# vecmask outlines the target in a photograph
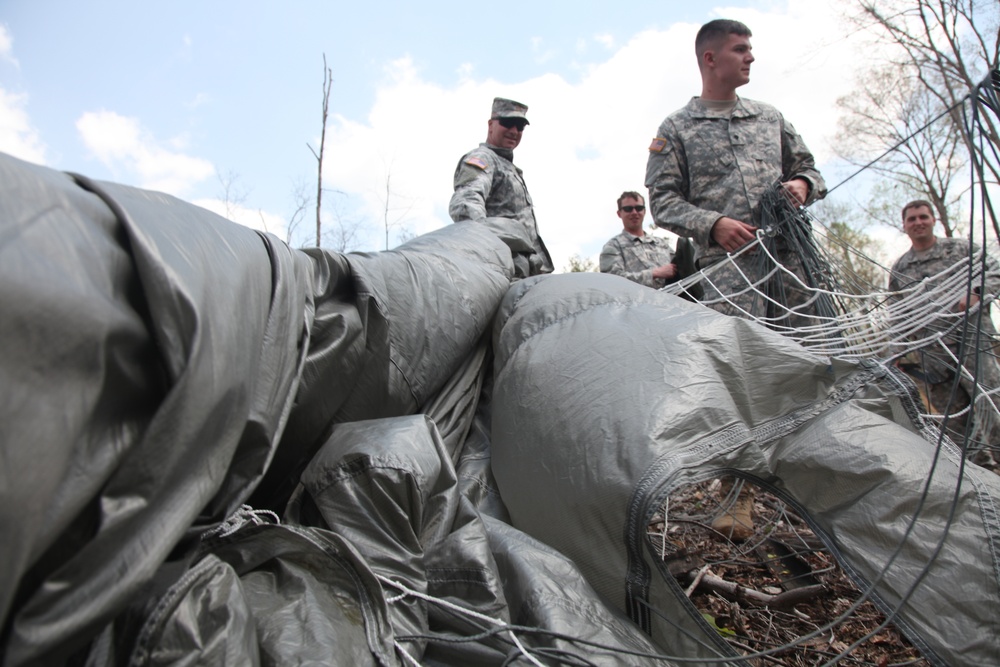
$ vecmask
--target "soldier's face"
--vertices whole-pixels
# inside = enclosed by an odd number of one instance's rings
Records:
[[[490,119],[489,124],[487,142],[492,145],[503,148],[514,149],[519,145],[523,132],[523,127],[518,123],[507,123],[512,125],[509,129],[503,126],[499,119]]]
[[[622,199],[620,207],[617,213],[622,221],[624,229],[629,233],[633,235],[638,236],[642,234],[642,225],[645,213],[644,208],[644,201],[630,197],[626,197]],[[624,210],[627,206],[631,211]],[[642,207],[641,210],[635,207]]]
[[[755,60],[752,54],[752,47],[748,36],[729,34],[724,42],[713,50],[716,76],[734,89],[749,82],[750,78],[750,66]]]
[[[904,231],[912,242],[917,242],[926,241],[934,236],[934,229],[935,219],[931,210],[925,206],[909,207],[905,212],[903,223]]]

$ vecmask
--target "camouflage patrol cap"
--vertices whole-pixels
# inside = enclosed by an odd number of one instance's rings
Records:
[[[496,97],[493,102],[491,119],[508,118],[521,118],[530,124],[526,117],[528,107],[521,103],[506,98]]]

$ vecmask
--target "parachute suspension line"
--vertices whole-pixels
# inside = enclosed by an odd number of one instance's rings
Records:
[[[544,667],[520,641],[513,630],[506,623],[475,611],[455,604],[449,601],[422,593],[381,575],[375,574],[380,582],[397,590],[402,594],[391,599],[395,601],[407,597],[413,597],[442,606],[458,614],[474,618],[499,628],[508,628],[504,630],[524,658],[537,667]]]
[[[758,236],[752,243],[662,291],[683,296],[698,282],[706,289],[703,304],[769,327],[818,354],[891,366],[917,359],[951,367],[952,393],[934,407],[926,395],[923,418],[944,428],[950,423],[966,423],[963,444],[976,449],[1000,448],[1000,438],[988,436],[1000,432],[1000,371],[995,371],[1000,343],[990,318],[991,292],[986,286],[1000,284],[1000,268],[987,257],[999,251],[1000,224],[989,193],[991,175],[1000,170],[1000,147],[992,138],[990,116],[1000,119],[1000,71],[993,71],[971,93],[859,171],[863,171],[959,107],[970,156],[970,247],[968,256],[916,283],[904,276],[896,276],[897,290],[886,289],[891,270],[854,247],[805,209],[790,201],[778,183],[762,196],[753,214]],[[982,298],[978,306],[963,310],[955,308],[964,296],[967,304],[973,292]],[[960,382],[967,397],[957,402],[954,395]],[[935,377],[921,381],[929,387],[943,380]]]
[[[394,646],[397,651],[404,659],[406,663],[415,667],[421,667],[421,663],[417,659],[410,655],[403,645],[399,641],[394,639],[393,642]]]
[[[203,538],[213,537],[222,538],[227,537],[235,533],[248,524],[261,525],[269,523],[281,525],[280,519],[276,513],[270,510],[258,510],[247,504],[243,504],[237,510],[218,525],[202,534]]]
[[[973,93],[969,93],[960,100],[905,137],[896,144],[877,157],[858,169],[834,186],[828,189],[827,194],[833,193],[832,192],[879,162],[890,154],[916,137],[942,118],[951,113],[956,109],[962,107],[971,97]]]

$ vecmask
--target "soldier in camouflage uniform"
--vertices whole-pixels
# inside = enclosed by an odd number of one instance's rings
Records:
[[[513,164],[513,150],[519,145],[524,129],[529,123],[526,117],[527,105],[500,97],[494,99],[488,126],[487,141],[461,158],[454,174],[454,192],[449,205],[449,213],[454,222],[475,221],[488,225],[511,249],[515,267],[515,277],[520,278],[553,272],[553,266],[550,256],[539,234],[531,200],[521,170]]]
[[[996,398],[982,397],[983,392],[1000,387],[1000,374],[995,355],[996,330],[989,315],[988,303],[980,319],[971,311],[965,338],[964,370],[977,379],[980,389],[975,387],[972,378],[959,372],[959,390],[952,396],[953,383],[958,369],[955,359],[961,358],[963,322],[956,315],[976,306],[980,301],[984,290],[990,298],[1000,294],[1000,266],[989,256],[985,257],[985,271],[980,273],[980,247],[972,245],[972,290],[967,280],[957,281],[952,305],[942,304],[945,311],[937,322],[915,333],[913,339],[934,341],[898,360],[897,365],[916,382],[930,412],[950,415],[946,428],[956,442],[963,443],[969,412],[957,415],[970,405],[972,396],[980,396],[972,413],[972,428],[970,446],[978,463],[992,463],[989,449],[1000,446],[1000,423],[994,409]],[[905,204],[902,213],[904,231],[911,240],[911,248],[896,260],[892,268],[888,287],[891,292],[898,292],[924,281],[944,284],[950,276],[969,275],[970,240],[958,238],[937,238],[934,234],[935,219],[932,206],[927,200],[916,200]]]
[[[623,231],[611,239],[604,245],[600,257],[600,272],[618,275],[648,287],[661,288],[667,284],[676,280],[679,274],[677,266],[673,263],[673,253],[667,240],[645,234],[643,227],[645,212],[645,203],[642,195],[633,191],[625,191],[617,200],[618,208],[617,215],[622,220]]]
[[[752,212],[765,190],[779,184],[797,204],[806,204],[825,196],[825,183],[815,167],[814,158],[791,124],[773,106],[736,96],[736,88],[747,83],[752,61],[749,29],[738,21],[716,20],[702,26],[695,43],[703,85],[701,96],[693,98],[686,106],[666,118],[649,148],[646,183],[655,224],[694,240],[699,250],[699,269],[712,265],[756,238]],[[763,299],[746,289],[748,276],[753,283],[764,278],[759,250],[716,268],[710,276],[716,288],[706,284],[705,300],[712,300],[726,294],[733,303],[719,302],[711,306],[724,313],[745,316],[763,316]],[[778,261],[798,276],[803,276],[800,258],[795,253],[779,251]],[[788,306],[804,302],[808,295],[784,278]]]
[[[798,205],[825,196],[825,185],[806,146],[792,126],[770,105],[738,97],[735,90],[748,82],[752,58],[749,29],[740,22],[722,19],[703,24],[696,37],[695,48],[702,81],[702,94],[664,120],[650,146],[645,181],[655,224],[692,240],[698,245],[698,266],[704,270],[757,238],[752,212],[763,194],[778,183]],[[761,260],[761,249],[715,266],[704,286],[704,300],[721,313],[746,317],[772,317],[768,300],[747,286],[765,282],[770,267]],[[713,520],[712,528],[738,542],[753,535],[753,492],[730,476],[723,477],[720,493],[723,511]],[[782,289],[784,306],[805,308],[809,295],[782,272],[772,280]],[[798,255],[778,249],[777,261],[801,279],[805,275]],[[779,323],[797,327],[801,322],[784,320]]]

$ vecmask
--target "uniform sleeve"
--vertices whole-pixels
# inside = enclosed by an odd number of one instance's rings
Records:
[[[887,287],[888,291],[893,292],[901,292],[915,285],[920,280],[914,277],[914,272],[918,275],[920,274],[919,265],[914,268],[914,263],[912,260],[912,254],[909,250],[895,260],[889,272],[889,277]],[[905,294],[891,296],[890,299],[896,300],[904,298]]]
[[[688,202],[689,184],[689,171],[683,147],[671,123],[668,119],[661,125],[655,138],[649,148],[645,184],[648,189],[651,213],[656,225],[684,237],[692,237],[701,247],[708,247],[712,228],[717,220],[723,217],[721,213],[696,206]]]
[[[614,238],[603,247],[600,257],[599,266],[601,273],[608,273],[620,276],[637,283],[653,288],[662,287],[665,283],[661,280],[653,279],[652,268],[638,271],[627,271],[622,247]]]
[[[492,183],[495,167],[481,158],[473,158],[466,155],[459,163],[456,169],[454,177],[454,192],[449,204],[449,214],[453,221],[473,220],[482,221],[487,217],[486,202],[492,189]]]
[[[806,203],[810,204],[825,197],[827,192],[824,179],[815,166],[814,158],[801,137],[787,120],[782,119],[782,182],[798,178],[805,179],[809,184],[809,195]]]
[[[981,296],[996,298],[1000,295],[1000,265],[997,260],[987,253],[984,258],[985,266],[985,272],[984,281],[986,294]],[[981,284],[977,281],[973,286],[973,291],[979,294],[982,290]],[[978,253],[980,250],[980,246],[974,244],[974,250]]]
[[[896,261],[890,271],[887,288],[889,292],[896,292],[900,291],[901,287],[900,274],[898,273],[899,269],[899,260]]]

